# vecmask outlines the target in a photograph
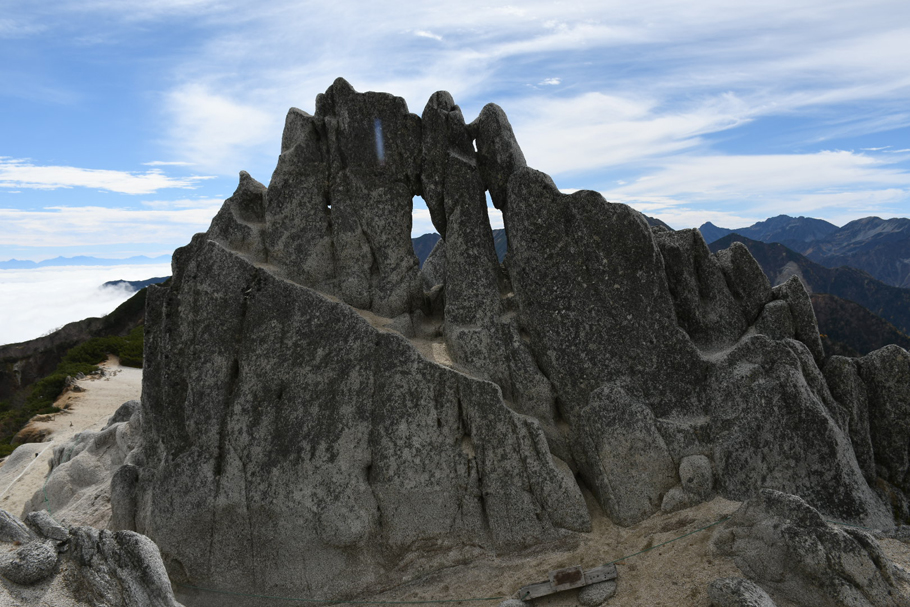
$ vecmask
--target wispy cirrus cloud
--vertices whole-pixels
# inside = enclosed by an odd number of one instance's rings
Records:
[[[443,40],[442,36],[426,30],[416,30],[414,32],[415,36],[433,39],[439,41]]]
[[[172,188],[191,189],[197,187],[199,182],[211,178],[207,176],[169,177],[160,170],[152,169],[145,172],[132,172],[103,169],[91,169],[67,166],[44,166],[36,165],[26,160],[0,157],[0,188],[14,188],[48,190],[79,187],[126,194],[150,194],[159,190]]]
[[[666,161],[640,178],[602,192],[609,201],[627,203],[647,213],[655,215],[675,227],[693,226],[710,219],[698,221],[696,217],[713,217],[728,222],[720,225],[737,227],[779,214],[824,216],[834,223],[843,223],[871,214],[890,216],[899,214],[910,194],[910,170],[895,165],[889,157],[835,150],[808,154],[680,156]]]
[[[188,159],[182,162],[199,165],[205,169],[229,174],[236,173],[244,166],[243,155],[249,154],[250,150],[267,146],[275,152],[283,124],[283,114],[267,112],[248,103],[239,102],[200,83],[192,83],[172,91],[167,96],[166,107],[173,119],[168,131],[170,140],[168,145],[176,156]]]

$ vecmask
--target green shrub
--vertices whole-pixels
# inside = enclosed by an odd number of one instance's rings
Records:
[[[143,364],[144,332],[144,326],[139,326],[124,338],[119,338],[123,340],[119,348],[119,354],[121,365],[133,367],[142,368]]]
[[[88,375],[97,370],[97,364],[106,360],[109,355],[118,355],[123,365],[141,368],[143,363],[144,328],[139,326],[124,337],[114,336],[93,338],[70,349],[52,373],[34,383],[28,393],[23,407],[16,409],[6,402],[0,403],[0,458],[8,455],[18,445],[10,444],[11,439],[23,428],[34,415],[58,413],[60,409],[52,405],[64,390],[67,375],[75,377],[79,372]]]

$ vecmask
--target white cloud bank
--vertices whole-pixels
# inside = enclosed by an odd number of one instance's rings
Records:
[[[194,233],[206,230],[223,202],[219,200],[201,199],[202,200],[148,201],[149,209],[108,208],[104,207],[52,207],[38,211],[30,211],[0,208],[0,225],[5,226],[0,232],[0,244],[25,247],[62,247],[141,243],[160,243],[178,247],[188,243]]]
[[[170,264],[139,265],[50,268],[42,268],[30,270],[0,270],[0,317],[3,321],[0,325],[0,344],[15,343],[36,338],[70,322],[108,314],[133,294],[121,289],[99,288],[104,282],[121,279],[126,280],[140,280],[161,276],[170,276]]]
[[[180,178],[169,177],[159,169],[151,169],[143,173],[101,169],[89,169],[65,166],[37,166],[24,160],[0,157],[0,188],[17,188],[51,190],[62,188],[82,187],[126,194],[150,194],[162,189],[175,188],[192,189],[202,180],[211,179],[207,176],[196,176]]]

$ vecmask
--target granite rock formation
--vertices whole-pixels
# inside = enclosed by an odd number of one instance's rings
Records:
[[[121,405],[102,430],[80,432],[64,444],[55,446],[47,479],[41,491],[37,492],[25,506],[23,516],[46,509],[52,511],[57,519],[72,525],[119,529],[129,529],[133,527],[132,522],[111,521],[111,490],[116,491],[119,486],[118,481],[127,473],[126,459],[136,446],[141,432],[141,414],[139,401],[128,401]],[[120,511],[115,508],[114,515]]]
[[[469,125],[449,93],[435,93],[419,118],[399,98],[380,93],[358,93],[341,78],[317,98],[314,116],[293,108],[288,114],[278,164],[267,188],[245,173],[209,229],[173,255],[173,280],[165,287],[149,287],[140,440],[116,474],[111,498],[116,520],[156,540],[172,580],[218,590],[321,599],[355,596],[488,551],[510,552],[590,530],[589,502],[619,524],[633,524],[658,511],[671,491],[693,504],[714,494],[742,501],[764,487],[799,495],[813,507],[840,520],[883,528],[903,513],[878,488],[882,475],[897,496],[905,492],[907,440],[902,429],[850,423],[880,410],[897,415],[906,405],[906,385],[889,381],[886,371],[906,354],[878,353],[856,372],[865,398],[843,403],[818,367],[825,359],[808,295],[797,280],[773,290],[744,246],[712,255],[697,230],[670,233],[625,205],[609,203],[592,191],[562,194],[548,176],[527,166],[504,112],[491,104]],[[422,194],[442,239],[420,271],[410,243],[411,198]],[[500,265],[486,211],[485,191],[503,213],[509,251]]]
[[[131,531],[100,531],[91,527],[65,527],[59,524],[45,511],[32,512],[23,523],[7,512],[0,510],[0,603],[12,607],[30,605],[66,605],[76,607],[180,607],[175,599],[157,547],[146,537]]]
[[[891,564],[874,538],[865,531],[854,527],[834,525],[826,521],[820,513],[798,497],[771,490],[761,490],[757,496],[743,504],[728,522],[714,534],[711,542],[718,554],[732,557],[743,574],[778,602],[806,607],[908,607],[910,599],[900,588]],[[713,583],[709,593],[711,597],[739,596],[740,602],[718,600],[715,605],[767,605],[768,601],[746,583],[727,583],[723,579]],[[753,603],[743,600],[751,593]]]

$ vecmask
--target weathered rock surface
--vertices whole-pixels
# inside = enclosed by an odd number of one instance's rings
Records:
[[[885,507],[875,496],[863,477],[848,437],[837,424],[826,407],[822,396],[816,393],[803,373],[800,359],[786,342],[772,340],[761,334],[744,338],[720,359],[708,384],[707,392],[713,404],[711,415],[715,470],[720,494],[743,501],[763,487],[796,493],[840,520],[865,521],[864,525],[880,528],[892,525]]]
[[[816,317],[807,291],[802,281],[797,276],[793,276],[784,283],[773,288],[775,298],[787,301],[789,305],[794,328],[795,337],[807,345],[815,359],[820,365],[824,358],[824,352],[819,333]]]
[[[111,515],[111,479],[128,458],[138,443],[142,416],[138,401],[129,401],[121,405],[102,430],[98,432],[80,432],[66,443],[55,447],[47,480],[43,488],[32,497],[23,509],[23,515],[30,526],[34,516],[47,523],[45,509],[54,512],[55,519],[73,525],[90,525],[104,528],[109,526]]]
[[[31,585],[46,578],[52,574],[57,563],[57,548],[55,543],[51,541],[32,541],[10,552],[0,555],[0,576],[21,585]]]
[[[869,409],[868,413],[870,437],[874,449],[877,474],[885,480],[905,491],[910,491],[910,404],[910,353],[899,347],[891,345],[871,353],[859,360],[860,374],[866,387]]]
[[[718,579],[709,585],[708,594],[712,607],[776,607],[775,603],[762,588],[753,582],[742,578],[731,577]]]
[[[717,349],[735,343],[748,327],[741,308],[751,313],[749,302],[757,297],[743,288],[741,295],[748,301],[742,306],[734,299],[720,264],[710,252],[698,229],[683,230],[655,232],[655,240],[658,244],[665,264],[667,281],[674,304],[679,325],[686,331],[694,343],[703,349]],[[739,275],[732,268],[730,274]]]
[[[877,607],[910,605],[910,596],[905,595],[895,580],[892,566],[873,537],[858,528],[836,526],[825,521],[821,514],[798,497],[770,490],[761,490],[759,495],[745,503],[715,535],[711,542],[720,554],[731,557],[747,578],[758,584],[775,599],[806,607],[866,606]]]
[[[506,212],[508,201],[508,184],[512,174],[528,165],[518,144],[511,126],[505,113],[498,105],[491,103],[485,106],[478,117],[470,126],[470,131],[476,139],[478,165],[485,186],[495,207]]]
[[[0,540],[0,604],[13,606],[24,605],[66,605],[75,607],[178,607],[157,547],[148,538],[131,531],[101,531],[88,527],[67,528],[59,524],[44,510],[30,514],[27,521],[35,531],[25,542]],[[5,511],[0,511],[0,519],[20,528],[23,524]]]
[[[616,593],[617,585],[616,581],[608,581],[592,584],[584,587],[579,590],[577,597],[579,605],[583,607],[598,607],[603,604]]]
[[[588,513],[574,479],[555,464],[537,423],[507,409],[495,384],[470,377],[423,358],[400,334],[379,332],[351,308],[304,287],[277,278],[210,241],[198,240],[181,254],[184,265],[169,289],[154,290],[148,330],[142,420],[143,431],[158,440],[145,440],[133,515],[137,529],[155,537],[172,572],[219,587],[281,590],[285,594],[342,594],[393,579],[401,558],[415,550],[442,554],[468,544],[506,551],[559,537],[560,529],[589,529]],[[296,360],[292,372],[282,361]],[[206,361],[201,365],[186,365],[187,360]]]
[[[511,552],[584,533],[591,525],[583,490],[617,523],[634,524],[662,508],[673,510],[718,494],[742,501],[764,487],[797,494],[828,517],[881,528],[889,527],[908,483],[907,352],[883,349],[851,364],[825,361],[809,298],[797,277],[773,290],[746,249],[740,245],[711,255],[698,232],[651,229],[642,214],[588,191],[562,194],[549,177],[528,167],[502,109],[491,105],[469,126],[449,93],[435,93],[419,118],[399,98],[383,93],[358,93],[341,78],[317,99],[315,116],[292,108],[287,117],[278,165],[267,188],[246,174],[209,229],[174,254],[172,282],[149,290],[142,410],[57,454],[47,493],[57,513],[109,480],[113,529],[134,529],[156,540],[173,579],[216,590],[331,599],[372,592],[485,552]],[[420,271],[410,243],[411,197],[423,195],[442,239]],[[485,190],[503,213],[509,243],[506,262],[499,264],[486,209]]]

